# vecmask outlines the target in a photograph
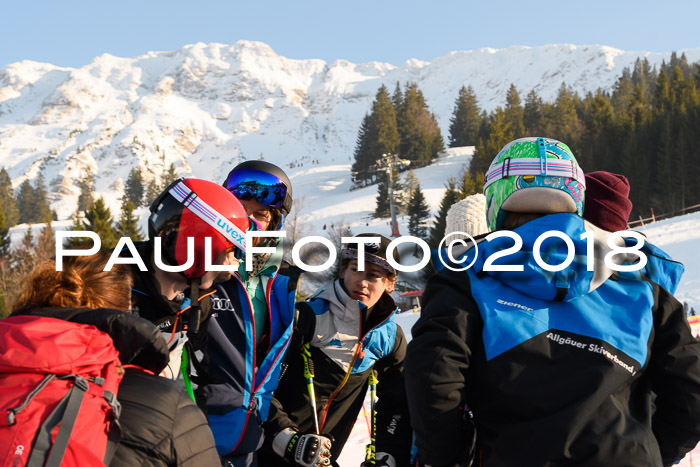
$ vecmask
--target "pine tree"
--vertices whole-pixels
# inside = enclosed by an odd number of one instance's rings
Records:
[[[647,123],[650,117],[647,101],[646,101],[642,87],[638,84],[634,90],[633,97],[627,110],[631,118],[634,127],[640,127]]]
[[[371,117],[368,112],[364,117],[358,132],[354,154],[354,158],[355,160],[352,166],[353,182],[356,183],[361,183],[371,178],[370,167],[372,163],[370,160],[369,141],[370,126]]]
[[[527,136],[524,124],[524,111],[520,99],[519,94],[514,84],[511,84],[509,89],[507,92],[505,112],[505,122],[514,139],[521,138]]]
[[[397,128],[395,111],[386,87],[382,85],[378,91],[372,106],[372,111],[363,120],[358,136],[355,153],[355,163],[353,167],[356,181],[369,179],[372,175],[371,166],[384,154],[393,154],[397,152],[399,145],[399,136]]]
[[[377,155],[374,157],[378,158],[383,154],[396,153],[399,146],[399,134],[397,128],[396,115],[386,87],[382,85],[377,93],[372,109],[371,132],[372,139],[370,147]]]
[[[377,188],[376,207],[374,215],[375,218],[383,218],[390,217],[390,203],[386,168],[378,176],[379,182]],[[405,205],[405,201],[403,198],[402,193],[404,190],[404,186],[395,167],[392,170],[393,190],[394,202],[396,213],[401,212]]]
[[[392,103],[394,107],[397,116],[403,103],[403,95],[399,81],[397,81],[394,92],[392,95]]]
[[[120,220],[115,226],[115,229],[118,237],[129,237],[135,242],[144,240],[144,233],[138,225],[138,218],[135,217],[133,212],[135,208],[134,204],[129,200],[124,201],[122,204],[122,208]]]
[[[615,88],[612,95],[611,102],[617,117],[620,122],[630,117],[628,110],[634,97],[635,87],[629,69],[624,68],[622,77],[620,77],[615,85]]]
[[[161,191],[165,190],[170,184],[179,178],[174,164],[172,163],[168,166],[168,170],[164,172],[162,179],[161,187]],[[136,206],[133,207],[136,208]]]
[[[19,221],[19,212],[17,206],[17,201],[12,186],[12,182],[7,171],[6,171],[4,167],[0,169],[0,209],[4,212],[5,218],[5,222],[8,228],[16,225]]]
[[[151,203],[164,191],[157,182],[156,178],[154,177],[148,181],[144,197],[144,202],[143,204],[147,206]],[[139,207],[135,204],[134,202],[135,207]]]
[[[132,202],[136,207],[140,207],[144,205],[144,183],[142,174],[138,167],[134,167],[130,172],[125,185],[124,198]]]
[[[524,107],[523,124],[524,122],[525,131],[530,135],[536,135],[543,134],[542,129],[542,112],[543,104],[542,100],[538,95],[535,90],[532,90],[528,93]]]
[[[407,208],[407,213],[409,216],[409,221],[408,226],[409,234],[425,240],[427,237],[427,221],[430,215],[430,210],[419,184],[418,184],[413,192]]]
[[[401,156],[413,162],[414,166],[421,167],[430,163],[444,147],[441,134],[434,115],[429,112],[423,95],[416,83],[409,83],[405,92],[402,104],[397,117],[398,129],[400,140],[399,152]]]
[[[513,139],[512,135],[509,130],[505,122],[505,117],[503,109],[498,107],[494,112],[490,118],[489,135],[487,139],[480,139],[475,149],[474,155],[470,162],[470,172],[473,178],[479,173],[486,173],[491,162],[502,148]]]
[[[29,272],[33,267],[35,265],[36,261],[33,249],[34,243],[32,232],[32,224],[30,223],[27,228],[18,248],[15,249],[13,257],[14,261],[12,266],[17,270]]]
[[[53,217],[54,217],[48,201],[48,195],[44,183],[44,177],[42,172],[39,172],[35,184],[33,192],[32,201],[33,209],[32,222],[43,223],[50,223]]]
[[[408,205],[409,200],[410,200],[412,195],[415,190],[416,186],[418,186],[419,182],[412,169],[409,169],[408,173],[403,184],[403,190],[400,197],[404,200],[404,205]]]
[[[455,104],[453,115],[450,121],[450,140],[449,147],[472,146],[476,144],[478,139],[478,134],[481,121],[480,111],[476,96],[471,86],[467,88],[462,86]]]
[[[87,225],[87,222],[83,211],[76,210],[72,217],[72,223],[69,230],[74,231],[85,231],[90,230]],[[66,246],[73,249],[88,249],[92,247],[93,242],[89,239],[85,237],[71,237],[66,240]]]
[[[376,218],[386,218],[390,216],[390,205],[388,187],[388,181],[385,173],[381,173],[378,178],[380,180],[377,186],[377,190],[376,205],[375,211],[373,215]]]
[[[41,230],[35,244],[34,251],[37,264],[44,262],[54,257],[56,249],[55,246],[55,235],[52,227],[52,223],[48,221]]]
[[[5,257],[9,252],[10,244],[9,229],[9,225],[6,221],[6,217],[4,213],[3,209],[0,209],[0,256]]]
[[[113,226],[113,222],[110,209],[106,205],[102,197],[99,197],[85,215],[85,225],[87,230],[97,233],[101,240],[101,244],[103,248],[111,249],[115,246],[118,240],[118,236]]]
[[[583,133],[576,109],[576,97],[572,91],[562,82],[554,107],[554,112],[549,123],[553,126],[553,134],[549,133],[547,134],[562,141],[566,141],[568,146],[575,146]]]
[[[441,200],[439,210],[432,227],[430,231],[430,235],[429,244],[433,249],[438,248],[440,242],[444,236],[446,225],[446,219],[447,213],[450,207],[462,198],[460,193],[457,189],[456,184],[457,186],[456,180],[452,177],[450,177],[447,183],[445,191]]]
[[[80,193],[78,199],[78,205],[77,209],[81,211],[87,211],[94,202],[94,188],[95,178],[91,169],[87,169],[85,173],[79,178],[77,185],[80,190]]]
[[[483,189],[484,179],[483,173],[477,173],[475,177],[472,177],[469,170],[465,168],[462,175],[458,189],[459,189],[459,200],[466,198],[466,197],[477,193],[481,193]]]
[[[34,202],[35,198],[34,193],[34,189],[29,180],[24,180],[19,188],[17,198],[17,206],[19,213],[19,224],[29,223],[34,221]]]

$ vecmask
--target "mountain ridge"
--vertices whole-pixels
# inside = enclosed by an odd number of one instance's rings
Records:
[[[173,163],[181,175],[219,180],[230,167],[243,160],[262,157],[281,166],[317,162],[321,165],[351,161],[360,122],[371,106],[377,89],[383,84],[392,92],[396,82],[417,81],[447,140],[450,119],[460,86],[472,85],[483,109],[489,111],[504,103],[508,87],[514,83],[523,96],[533,88],[546,101],[552,101],[563,81],[581,94],[601,88],[609,91],[625,67],[632,66],[637,57],[647,57],[653,66],[670,57],[670,53],[624,51],[603,45],[583,46],[562,43],[537,47],[517,46],[450,52],[429,62],[411,59],[399,66],[377,61],[359,64],[340,59],[329,64],[319,59],[290,59],[276,54],[268,44],[255,41],[240,41],[233,44],[195,43],[174,51],[155,51],[127,59],[103,53],[81,68],[69,68],[25,60],[0,68],[0,165],[7,169],[15,187],[43,171],[54,208],[61,220],[71,216],[79,192],[75,182],[88,167],[96,174],[96,189],[115,210],[129,170],[138,165],[147,179],[157,178]],[[700,60],[700,48],[684,50],[690,62]]]

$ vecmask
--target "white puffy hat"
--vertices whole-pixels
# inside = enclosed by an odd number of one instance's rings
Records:
[[[470,196],[452,205],[448,211],[446,217],[445,237],[454,232],[464,232],[474,237],[489,232],[486,216],[486,198],[483,194],[479,193]],[[448,240],[452,240],[466,238],[462,235],[451,235]]]

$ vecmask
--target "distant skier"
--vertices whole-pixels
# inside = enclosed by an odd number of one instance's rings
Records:
[[[475,465],[530,466],[576,465],[583,466],[657,466],[673,464],[700,441],[700,343],[692,337],[680,304],[668,291],[636,273],[616,272],[594,261],[594,271],[587,271],[585,233],[592,233],[597,251],[610,251],[606,241],[610,233],[593,227],[581,218],[584,207],[584,176],[569,148],[559,141],[542,138],[524,138],[509,143],[497,155],[485,176],[488,224],[492,230],[511,229],[523,240],[517,251],[487,266],[487,260],[513,246],[513,238],[503,237],[480,243],[476,262],[470,270],[459,272],[444,269],[429,281],[423,299],[422,315],[413,328],[405,365],[407,391],[420,462],[431,465],[468,465],[473,457]],[[567,234],[576,252],[570,265],[560,271],[547,271],[536,260],[534,244],[544,232],[559,231]],[[554,267],[567,260],[570,251],[562,239],[553,238],[539,246],[539,259]],[[492,266],[505,264],[517,266],[508,271]],[[623,251],[615,257],[628,260]]]

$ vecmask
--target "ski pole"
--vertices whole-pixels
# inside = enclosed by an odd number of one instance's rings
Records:
[[[186,390],[188,394],[195,403],[197,402],[193,389],[192,383],[190,377],[188,373],[189,369],[189,354],[187,348],[183,348],[181,363],[181,372],[184,382]]]
[[[320,434],[320,431],[318,422],[317,409],[315,397],[314,385],[313,381],[314,375],[313,360],[311,359],[310,348],[310,344],[305,342],[301,353],[304,364],[304,376],[306,379],[307,389],[309,394],[311,407],[313,412],[313,417],[316,430],[316,434]]]
[[[367,453],[366,460],[370,460],[372,465],[375,465],[376,451],[376,412],[375,408],[376,390],[378,382],[375,370],[373,368],[370,372],[369,382],[370,398],[371,408],[370,406],[371,416],[370,443],[367,447]]]

